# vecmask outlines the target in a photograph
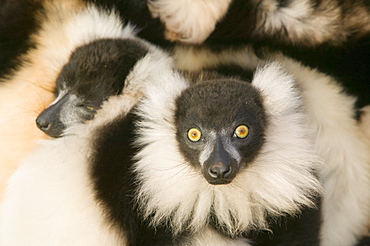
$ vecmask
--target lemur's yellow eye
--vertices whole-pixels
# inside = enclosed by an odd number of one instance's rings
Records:
[[[85,106],[86,109],[90,111],[96,110],[95,109],[95,107],[91,106]]]
[[[190,141],[195,142],[199,141],[201,139],[201,135],[202,135],[200,131],[201,130],[199,130],[195,128],[191,128],[188,132],[188,134],[187,134]]]
[[[249,132],[249,130],[247,126],[245,125],[240,125],[235,129],[234,134],[234,136],[242,139],[248,136]]]

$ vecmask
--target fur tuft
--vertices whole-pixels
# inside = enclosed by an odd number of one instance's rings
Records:
[[[210,35],[215,28],[216,24],[225,14],[229,5],[232,0],[199,0],[195,1],[191,0],[182,0],[178,1],[164,0],[150,0],[148,3],[149,10],[151,11],[153,17],[158,17],[165,25],[166,29],[165,36],[168,40],[173,41],[179,40],[186,43],[192,43],[196,44],[201,43]],[[194,18],[194,16],[200,17],[202,18]]]

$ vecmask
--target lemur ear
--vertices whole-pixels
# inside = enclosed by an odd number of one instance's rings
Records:
[[[257,68],[252,83],[261,93],[263,100],[264,105],[267,109],[268,114],[274,115],[278,115],[283,113],[287,111],[295,110],[302,105],[302,101],[300,95],[299,90],[296,85],[294,76],[290,74],[283,70],[283,66],[278,62],[270,62],[264,64]]]

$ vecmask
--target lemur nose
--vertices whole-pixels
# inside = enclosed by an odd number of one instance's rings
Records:
[[[231,171],[231,167],[228,165],[222,164],[224,163],[219,162],[211,166],[208,170],[209,174],[212,178],[219,179],[226,178],[230,175]]]
[[[36,120],[37,127],[41,130],[43,131],[47,131],[50,127],[50,123],[43,119],[39,117]]]

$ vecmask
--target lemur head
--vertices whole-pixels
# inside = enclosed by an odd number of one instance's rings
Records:
[[[255,158],[264,142],[264,131],[266,124],[266,118],[260,95],[256,89],[246,82],[233,80],[215,80],[202,83],[187,89],[177,98],[175,118],[177,129],[177,136],[180,150],[185,158],[195,167],[199,167],[207,181],[211,184],[226,184],[231,182],[235,178],[239,171]]]
[[[37,126],[48,135],[52,137],[61,137],[65,129],[77,123],[81,123],[92,118],[105,100],[112,96],[120,94],[124,86],[126,77],[138,61],[147,54],[148,50],[144,45],[136,40],[130,39],[100,39],[77,48],[72,54],[68,63],[62,69],[56,81],[56,100],[50,105],[40,114],[36,120]]]

